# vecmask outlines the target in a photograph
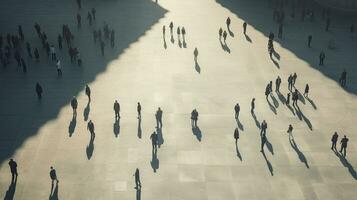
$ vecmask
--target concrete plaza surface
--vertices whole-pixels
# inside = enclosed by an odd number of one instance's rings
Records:
[[[349,26],[355,18],[338,16],[332,18],[331,31],[324,32],[325,23],[318,8],[314,22],[292,19],[287,12],[282,41],[276,38],[275,47],[281,58],[274,65],[267,52],[268,32],[277,33],[278,25],[272,19],[273,7],[270,0],[193,0],[189,1],[163,0],[159,1],[141,0],[82,1],[83,7],[79,12],[74,0],[1,0],[0,5],[0,34],[16,33],[18,24],[23,26],[25,39],[40,50],[42,60],[38,64],[22,53],[27,62],[28,71],[25,75],[14,61],[6,68],[0,67],[0,198],[22,200],[48,199],[83,200],[137,199],[176,200],[227,199],[347,200],[356,199],[357,137],[356,133],[357,89],[356,59],[357,35],[349,34]],[[47,59],[33,27],[35,22],[39,22],[52,44],[57,44],[56,39],[64,23],[69,25],[75,37],[75,46],[79,48],[84,64],[80,67],[70,63],[66,45],[62,51],[57,50],[62,63],[63,77],[58,79],[55,64]],[[298,75],[296,86],[302,94],[306,83],[310,85],[310,98],[299,101],[300,114],[284,105],[284,99],[274,92],[268,103],[264,94],[266,84],[280,76],[282,80],[281,93],[287,98],[287,77],[295,71]],[[85,19],[88,11],[94,6],[97,10],[97,19],[94,26],[101,28],[105,22],[116,31],[115,49],[105,46],[105,56],[101,57],[99,45],[93,43],[92,30]],[[150,135],[156,130],[155,113],[159,106],[163,111],[162,144],[157,153],[157,158],[152,155]],[[334,131],[338,131],[340,140],[345,133],[350,138],[346,159],[331,151],[331,137]],[[260,135],[259,124],[265,119],[268,124],[267,136],[269,143],[264,155],[260,152]],[[232,34],[228,34],[227,45],[221,45],[218,36],[218,28],[227,29],[225,23],[228,16],[232,19],[231,28]],[[10,157],[17,161],[19,174],[15,188],[11,183],[11,175],[8,164]],[[55,192],[51,192],[50,165],[56,169],[59,182]],[[179,46],[176,30],[177,26],[185,27],[187,33],[185,39],[186,45]],[[70,102],[73,96],[78,96],[78,118],[73,122]],[[199,111],[198,129],[193,130],[190,123],[190,113],[195,108]],[[344,68],[348,73],[347,89],[340,87],[337,80]],[[120,121],[115,123],[113,105],[116,99],[121,103]],[[142,190],[135,190],[134,172],[136,168],[140,169]],[[87,124],[91,119],[95,126],[96,138],[91,145]],[[40,82],[44,89],[43,100],[38,102],[35,91],[35,82]],[[92,99],[89,105],[84,92],[86,83],[92,88]],[[326,54],[325,66],[318,66],[318,57],[322,48]],[[234,106],[238,101],[241,107],[239,122],[234,119]],[[250,100],[256,98],[256,119],[250,114]],[[137,101],[142,104],[142,121],[138,123],[136,108]],[[294,142],[289,141],[286,131],[289,124],[293,125]],[[237,151],[232,132],[238,127],[240,132]],[[78,11],[82,16],[82,27],[79,31],[76,26],[76,15]],[[174,43],[170,39],[169,24],[172,20],[174,24]],[[312,48],[307,48],[307,37],[309,33],[313,35]],[[247,38],[243,35],[242,23],[248,21]],[[336,49],[330,50],[326,46],[331,39],[335,41]],[[193,50],[196,46],[198,50],[197,65],[194,60]],[[162,26],[166,24],[166,37],[163,41]]]

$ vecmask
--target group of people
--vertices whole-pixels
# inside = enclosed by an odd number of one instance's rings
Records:
[[[187,47],[186,38],[186,30],[184,26],[180,27],[179,25],[176,30],[178,42],[179,47],[182,48],[182,47],[185,48]],[[170,39],[171,43],[174,43],[174,33],[173,35],[174,27],[174,23],[171,21],[169,25],[170,35],[171,38]],[[164,44],[165,49],[166,47],[166,27],[167,26],[163,25],[162,29]],[[181,35],[182,37],[182,42],[181,39]]]

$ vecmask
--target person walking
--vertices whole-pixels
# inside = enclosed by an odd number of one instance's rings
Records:
[[[137,168],[133,176],[135,177],[135,185],[136,185],[135,189],[139,189],[137,190],[141,189],[142,185],[141,187],[140,174],[139,169]]]
[[[266,122],[264,119],[263,122],[261,124],[261,130],[260,134],[263,135],[264,134],[265,136],[267,128],[268,127]]]
[[[278,76],[275,82],[276,84],[276,90],[274,91],[279,92],[280,92],[281,79],[280,76]]]
[[[93,141],[95,137],[94,123],[90,120],[89,121],[87,124],[87,131],[88,129],[91,135],[91,140]]]
[[[227,32],[225,30],[223,33],[223,38],[225,44],[226,42],[227,36]]]
[[[293,105],[294,106],[298,106],[297,103],[299,97],[298,96],[298,92],[296,88],[292,95]]]
[[[230,29],[231,20],[229,16],[226,20],[226,24],[228,29]]]
[[[62,76],[62,72],[61,63],[59,59],[57,59],[56,66],[58,77],[61,77]]]
[[[293,139],[292,130],[293,132],[293,127],[290,123],[287,131],[287,132],[289,135],[289,139]]]
[[[331,140],[332,143],[331,150],[333,150],[337,151],[336,146],[338,140],[338,136],[337,132],[335,132],[332,137]]]
[[[223,32],[223,30],[220,26],[219,32],[218,30],[219,36],[219,40],[221,40]]]
[[[51,45],[50,48],[51,55],[52,61],[53,61],[57,60],[56,55],[56,53],[54,45]]]
[[[194,50],[194,57],[195,63],[197,63],[198,51],[198,50],[196,47]]]
[[[312,36],[313,35],[309,35],[308,38],[308,47],[311,48]]]
[[[174,27],[173,22],[170,22],[169,26],[170,30],[170,33],[172,36],[173,32],[173,25]]]
[[[73,110],[73,116],[75,119],[77,115],[77,111],[76,110],[78,106],[78,102],[75,96],[74,95],[71,101],[71,106]]]
[[[340,143],[341,145],[340,153],[345,157],[346,157],[346,153],[347,145],[349,140],[346,136],[345,134],[343,138],[342,138]]]
[[[325,54],[324,51],[321,51],[319,57],[319,65],[322,66],[324,65]]]
[[[191,123],[192,127],[197,127],[198,115],[198,113],[196,109],[194,109],[191,113]]]
[[[120,119],[120,112],[119,114],[120,110],[120,105],[118,101],[116,100],[115,100],[113,108],[115,112],[115,117],[116,121],[118,119]]]
[[[290,103],[290,99],[291,95],[289,91],[287,95],[286,105],[289,105]]]
[[[254,114],[255,106],[255,98],[252,98],[251,105],[251,113]]]
[[[157,152],[158,141],[158,137],[156,133],[157,132],[153,132],[150,136],[150,137],[152,144],[152,152]]]
[[[247,23],[245,21],[243,24],[243,34],[246,35],[247,25]]]
[[[293,77],[291,73],[288,78],[288,88],[291,92],[293,85]]]
[[[239,137],[239,129],[237,128],[235,128],[234,133],[234,137],[236,145],[237,144]]]
[[[10,171],[12,175],[12,182],[17,182],[14,180],[16,180],[18,176],[17,167],[17,163],[11,158],[9,162],[8,161],[9,168],[10,166]]]
[[[157,123],[157,128],[162,128],[162,111],[160,107],[159,107],[155,115]]]
[[[235,103],[237,104],[234,106],[235,115],[235,119],[238,119],[240,110],[240,106],[239,103]]]
[[[295,71],[292,77],[292,87],[295,87],[296,79],[297,81],[297,75]]]
[[[136,118],[141,119],[141,106],[140,102],[137,102],[137,109],[138,117]]]
[[[42,87],[37,81],[35,89],[37,94],[38,99],[41,100],[42,99],[42,95],[43,91]]]
[[[51,180],[51,184],[53,185],[56,180],[56,183],[60,182],[58,181],[56,171],[53,167],[52,165],[50,168],[50,174],[49,172]]]
[[[87,85],[86,85],[85,89],[85,93],[88,97],[90,103],[91,100],[91,90],[89,86]]]
[[[307,84],[306,83],[304,94],[303,94],[305,98],[308,98],[309,89],[309,85]]]

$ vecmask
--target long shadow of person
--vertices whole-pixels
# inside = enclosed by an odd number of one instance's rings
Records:
[[[55,187],[53,183],[51,186],[51,192],[49,198],[49,200],[58,200],[58,193],[59,187],[58,189],[59,185],[58,187],[58,181],[55,185]]]
[[[251,114],[253,118],[258,129],[260,129],[260,123],[257,118],[254,112],[251,112]]]
[[[193,136],[194,135],[195,135],[198,141],[201,142],[202,136],[202,134],[200,129],[197,125],[196,127],[192,127]]]
[[[227,27],[229,35],[233,38],[234,36],[234,34],[230,28],[230,26],[228,26],[228,29]]]
[[[171,34],[171,39],[170,40],[173,45],[175,41],[173,35],[174,34]]]
[[[267,166],[271,174],[271,176],[275,175],[273,173],[273,167],[269,160],[267,158],[264,151],[261,152],[267,164]]]
[[[307,125],[312,132],[313,128],[311,121],[302,113],[302,112],[298,106],[293,107],[295,108],[295,111],[300,120],[304,120]]]
[[[136,200],[141,200],[141,188],[139,187],[137,188],[136,189]]]
[[[231,53],[231,51],[227,44],[226,43],[226,42],[223,43],[220,39],[220,43],[223,50],[229,53]]]
[[[273,146],[269,141],[270,140],[266,139],[266,145],[268,149],[271,153],[273,155],[274,155],[274,151]]]
[[[276,59],[277,57],[277,60],[280,60],[280,55],[277,51],[276,52],[274,48],[273,54]]]
[[[279,107],[279,103],[275,97],[273,96],[275,95],[271,95],[271,97],[273,101],[274,106],[277,108]]]
[[[86,148],[87,159],[90,160],[93,154],[94,148],[94,138],[91,133],[91,137],[88,145]]]
[[[276,91],[276,93],[278,97],[282,104],[286,104],[286,98],[283,96],[285,95],[283,95],[278,91]]]
[[[90,102],[88,102],[85,108],[83,113],[84,119],[84,121],[87,121],[89,116],[90,110]]]
[[[245,33],[245,38],[248,42],[252,43],[252,41],[250,37],[246,34]]]
[[[116,118],[114,123],[113,126],[113,130],[115,137],[118,137],[120,133],[120,123],[119,118]]]
[[[286,105],[290,111],[291,111],[294,116],[295,114],[294,109],[288,104],[286,104]]]
[[[303,95],[298,91],[297,90],[298,96],[299,101],[301,101],[304,105],[305,103],[305,99]]]
[[[76,118],[74,117],[72,117],[72,119],[70,123],[68,128],[69,136],[70,138],[72,136],[75,130],[76,124]]]
[[[187,48],[187,43],[186,42],[185,35],[183,35],[183,48]]]
[[[137,135],[140,140],[142,136],[141,120],[141,118],[139,118],[138,121],[138,130]]]
[[[152,151],[152,159],[150,163],[151,163],[151,166],[155,174],[158,168],[159,170],[159,161],[157,155],[157,150],[153,150],[155,151]]]
[[[335,155],[340,159],[340,161],[343,165],[343,166],[347,168],[349,172],[356,181],[357,179],[357,174],[354,168],[345,157],[336,151],[334,151]]]
[[[306,158],[302,152],[301,152],[296,144],[294,139],[293,138],[289,140],[290,142],[291,147],[295,150],[298,155],[299,158],[301,162],[303,162],[308,169],[309,167],[308,162]]]
[[[306,99],[308,100],[315,110],[317,110],[317,107],[313,100],[307,97]]]
[[[164,48],[167,49],[167,45],[165,35],[163,35]]]
[[[162,128],[158,127],[157,128],[157,137],[158,141],[157,139],[158,143],[158,144],[159,149],[164,142],[163,133],[162,132]]]
[[[270,102],[268,98],[266,99],[270,108],[273,112],[276,116],[277,114],[276,108],[270,103]]]
[[[182,47],[182,43],[180,37],[178,37],[178,45],[181,49]]]
[[[242,131],[244,131],[244,126],[240,121],[238,117],[236,120],[238,128]]]
[[[4,200],[13,200],[14,198],[15,193],[16,189],[17,179],[17,175],[16,178],[12,180],[10,185],[9,186],[8,190],[7,190],[5,195]]]
[[[238,147],[238,143],[236,141],[235,146],[236,144],[236,150],[237,156],[240,160],[241,161],[242,161],[242,157]]]
[[[272,57],[271,58],[271,59],[274,65],[279,69],[280,69],[280,66],[278,62]]]

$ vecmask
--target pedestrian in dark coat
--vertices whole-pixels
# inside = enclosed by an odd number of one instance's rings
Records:
[[[336,145],[338,140],[338,136],[337,132],[335,132],[332,137],[331,140],[332,144],[331,149],[337,151],[336,149]]]

